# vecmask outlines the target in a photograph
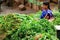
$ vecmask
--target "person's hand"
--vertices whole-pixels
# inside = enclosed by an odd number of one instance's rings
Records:
[[[55,19],[53,18],[52,18],[47,21],[51,22]]]

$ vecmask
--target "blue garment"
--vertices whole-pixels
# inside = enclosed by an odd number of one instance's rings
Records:
[[[42,13],[41,18],[40,16],[41,19],[45,17],[48,13],[49,14],[51,18],[53,16],[52,11],[48,9],[49,10],[43,10]]]

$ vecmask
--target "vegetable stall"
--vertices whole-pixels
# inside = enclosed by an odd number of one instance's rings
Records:
[[[46,19],[40,19],[36,20],[36,18],[39,18],[41,14],[40,15],[41,11],[40,11],[35,14],[28,14],[30,15],[22,14],[14,13],[5,15],[1,15],[0,18],[0,40],[59,40],[56,35],[56,30],[54,26],[55,25],[60,25],[60,20],[59,16],[60,16],[58,11],[58,16],[57,14],[56,16],[57,13],[55,13],[55,15],[53,16],[55,16],[55,20],[52,22],[50,22]]]

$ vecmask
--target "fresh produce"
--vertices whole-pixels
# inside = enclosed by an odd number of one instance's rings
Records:
[[[60,25],[60,18],[55,18],[56,19],[52,22],[56,25]]]
[[[31,16],[33,19],[38,18],[40,19],[41,13],[43,12],[39,11],[34,14],[34,13],[28,15]]]
[[[54,14],[54,19],[53,24],[58,25],[60,25],[60,12],[53,12]]]
[[[1,17],[0,15],[0,27],[1,29],[0,30],[4,32],[8,32],[13,31],[16,29],[18,29],[20,24],[20,20],[18,19],[16,18],[18,17],[14,17],[14,15],[9,14],[9,15]]]
[[[53,24],[48,21],[49,20],[43,19],[36,20],[34,19],[40,17],[38,15],[39,14],[40,15],[39,13],[40,13],[39,11],[38,14],[36,15],[31,16],[33,15],[18,14],[9,14],[4,16],[0,16],[0,35],[4,33],[6,33],[6,36],[2,39],[5,40],[35,40],[35,38],[36,36],[36,39],[41,40],[57,40],[56,33],[56,31]],[[37,36],[38,35],[40,36]]]

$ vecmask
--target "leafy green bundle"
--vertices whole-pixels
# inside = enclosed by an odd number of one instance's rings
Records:
[[[60,12],[53,12],[54,14],[54,18],[55,18],[53,22],[53,24],[58,25],[60,25]]]
[[[36,18],[40,17],[37,15],[31,16],[32,15],[19,14],[9,14],[5,16],[0,16],[0,35],[6,33],[6,36],[2,39],[5,40],[35,40],[35,37],[35,36],[39,35],[42,37],[36,38],[36,39],[41,40],[57,40],[56,33],[56,31],[53,24],[49,22],[48,21],[48,20],[43,19],[35,20],[35,16]],[[42,35],[40,35],[40,34],[41,34]]]

